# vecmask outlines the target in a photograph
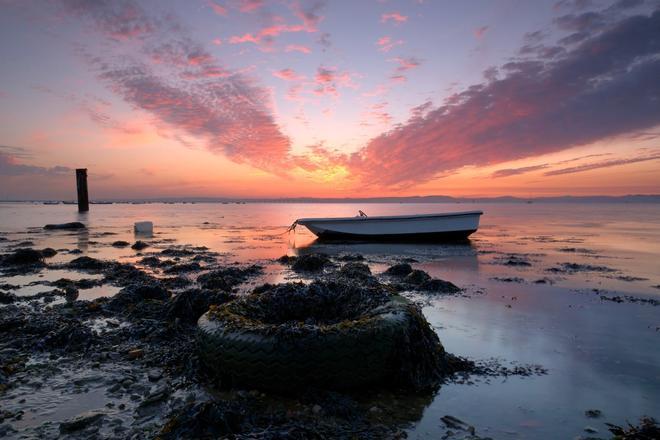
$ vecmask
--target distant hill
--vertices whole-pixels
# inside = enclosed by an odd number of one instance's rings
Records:
[[[524,198],[509,196],[468,198],[470,197],[455,197],[439,195],[429,196],[389,197],[343,198],[325,198],[303,197],[279,198],[233,198],[211,197],[171,197],[135,200],[123,199],[96,200],[91,203],[103,203],[362,203],[445,203],[538,203],[660,203],[660,195],[593,196],[565,196]],[[12,202],[26,202],[28,201],[15,200]],[[54,202],[40,200],[38,202]],[[72,203],[70,200],[62,203]]]

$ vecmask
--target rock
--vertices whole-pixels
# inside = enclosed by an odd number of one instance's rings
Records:
[[[411,273],[413,270],[410,264],[406,263],[400,263],[392,266],[388,268],[385,272],[386,275],[394,276],[399,277],[404,277]]]
[[[57,255],[58,252],[55,249],[51,248],[46,248],[41,250],[41,254],[42,254],[44,258],[51,258],[56,255]]]
[[[362,280],[365,280],[372,277],[370,268],[366,264],[357,262],[348,262],[340,269],[339,274],[347,278]]]
[[[320,414],[322,410],[322,407],[319,405],[317,404],[312,407],[312,412],[315,414]]]
[[[149,245],[149,244],[140,240],[137,240],[131,247],[132,249],[137,250],[142,250],[150,246]]]
[[[590,433],[598,433],[598,430],[590,426],[586,426],[584,429],[585,432]]]
[[[156,382],[162,378],[162,370],[153,369],[149,370],[147,374],[148,380],[152,382]]]
[[[421,285],[424,283],[431,281],[431,277],[425,271],[421,270],[413,270],[404,278],[404,282],[415,285]]]
[[[74,269],[91,270],[99,270],[103,269],[105,265],[103,261],[91,257],[85,256],[81,256],[69,262],[67,266]]]
[[[166,301],[171,297],[171,293],[158,283],[144,283],[131,285],[123,289],[110,299],[109,306],[113,309],[123,309],[129,306],[138,304],[146,300]]]
[[[203,289],[190,289],[178,294],[168,302],[167,313],[167,318],[172,321],[178,318],[183,322],[190,324],[195,324],[201,315],[205,313],[211,305],[221,305],[233,299],[233,296],[223,291],[215,291]]]
[[[317,253],[319,254],[313,254],[298,256],[292,265],[292,270],[299,272],[312,272],[321,270],[331,262],[327,256],[328,255]]]
[[[60,428],[59,426],[60,433],[69,433],[81,430],[101,420],[105,415],[104,413],[95,411],[90,411],[78,415],[70,419],[60,423]]]
[[[44,256],[40,251],[29,248],[20,248],[11,253],[4,256],[1,261],[2,265],[11,266],[15,266],[22,265],[20,266],[31,265],[43,265]]]
[[[130,245],[130,243],[122,240],[119,240],[112,243],[112,246],[115,247],[121,248],[126,247]]]
[[[129,359],[136,359],[140,358],[144,356],[144,350],[140,349],[131,349],[133,350],[129,350],[128,355]]]
[[[338,257],[337,258],[338,261],[344,261],[348,262],[353,261],[363,261],[365,260],[364,256],[363,256],[359,254],[345,254],[347,255],[342,255]]]
[[[444,280],[438,279],[432,279],[427,281],[426,281],[419,285],[417,289],[430,292],[443,293],[458,293],[461,289],[452,283]]]
[[[601,417],[602,413],[600,410],[596,409],[590,409],[585,411],[585,416],[589,418],[597,418]]]
[[[83,223],[79,222],[69,222],[71,223],[55,224],[48,224],[44,226],[44,229],[49,230],[75,230],[86,229],[86,227]]]
[[[213,290],[222,290],[229,291],[237,285],[245,281],[250,277],[258,274],[262,271],[262,267],[257,265],[252,265],[244,268],[236,267],[228,267],[215,270],[199,276],[197,281],[203,288]]]
[[[139,406],[142,407],[157,403],[161,401],[166,399],[170,396],[171,391],[170,387],[166,385],[161,385],[147,395],[143,401],[141,402]]]
[[[201,267],[199,263],[195,262],[186,263],[175,265],[165,269],[163,272],[169,274],[174,274],[200,271]]]
[[[276,260],[276,261],[282,264],[284,264],[288,265],[292,264],[296,261],[297,257],[294,256],[284,255],[280,257]]]
[[[0,291],[0,304],[9,304],[14,302],[18,299],[16,295],[6,292]]]

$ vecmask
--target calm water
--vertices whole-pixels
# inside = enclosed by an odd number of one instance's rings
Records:
[[[506,363],[539,363],[550,371],[546,376],[500,379],[469,385],[447,385],[422,405],[411,420],[411,438],[438,438],[445,430],[440,418],[448,413],[476,426],[478,434],[501,438],[576,438],[588,424],[605,436],[604,422],[636,421],[641,415],[660,416],[660,308],[644,303],[603,301],[601,295],[660,299],[660,206],[641,204],[360,204],[198,204],[92,205],[90,214],[78,215],[74,205],[0,204],[0,231],[13,242],[31,240],[36,247],[77,248],[95,257],[135,260],[135,251],[108,246],[114,240],[133,241],[132,222],[147,219],[155,223],[156,239],[205,246],[222,253],[224,262],[257,262],[267,266],[263,281],[293,280],[296,276],[271,260],[282,255],[315,252],[364,254],[375,273],[403,257],[415,258],[418,267],[467,289],[467,297],[424,299],[424,312],[449,351],[477,359],[498,357]],[[480,228],[469,244],[435,245],[322,244],[301,226],[294,234],[285,234],[286,227],[299,217],[356,215],[358,208],[370,215],[438,212],[479,209],[485,211]],[[57,232],[44,234],[40,229],[44,224],[83,220],[90,228],[84,233]],[[25,286],[25,294],[35,293],[29,277],[0,280]],[[602,420],[585,419],[584,410],[594,408],[604,411]],[[90,292],[88,298],[113,294],[114,289]],[[73,257],[60,253],[54,261],[64,261]],[[43,272],[44,277],[60,278],[62,274]],[[564,263],[577,263],[570,272]]]

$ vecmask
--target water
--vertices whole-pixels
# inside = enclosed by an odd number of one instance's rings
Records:
[[[5,249],[27,240],[36,246],[78,250],[95,257],[134,261],[137,253],[129,248],[116,249],[110,244],[118,239],[133,242],[132,222],[143,220],[154,221],[157,241],[205,246],[221,254],[221,262],[255,262],[267,265],[265,281],[295,280],[296,276],[271,260],[282,255],[314,252],[363,254],[376,274],[403,257],[416,259],[416,266],[467,289],[468,296],[425,300],[423,309],[448,351],[477,359],[496,357],[508,362],[540,364],[549,370],[547,376],[501,378],[472,385],[445,385],[410,421],[409,435],[413,438],[438,438],[445,430],[440,418],[448,413],[476,426],[478,434],[501,438],[573,438],[585,434],[582,429],[589,424],[606,437],[604,421],[621,424],[644,415],[660,417],[660,308],[644,302],[614,302],[601,299],[623,296],[660,300],[660,206],[648,204],[267,204],[145,204],[92,205],[90,213],[80,215],[72,205],[0,204],[0,230],[8,240],[0,243]],[[484,211],[480,228],[469,244],[319,244],[302,226],[292,235],[284,231],[298,217],[353,216],[359,208],[371,215],[437,212],[480,209]],[[82,232],[42,232],[43,224],[84,221],[90,228]],[[0,281],[29,289],[37,277]],[[583,411],[594,408],[603,411],[602,419],[586,419]],[[60,252],[53,261],[63,261],[79,256]],[[110,290],[90,293],[89,297],[115,294]],[[44,270],[41,279],[54,277]]]

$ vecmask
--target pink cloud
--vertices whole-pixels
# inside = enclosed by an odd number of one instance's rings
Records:
[[[350,73],[346,71],[340,71],[334,67],[328,67],[320,66],[314,78],[315,86],[313,93],[320,96],[325,95],[339,96],[338,87],[357,88]]]
[[[302,80],[306,77],[299,75],[292,69],[288,68],[273,72],[273,76],[286,81],[295,81]]]
[[[379,51],[385,52],[389,52],[390,50],[396,46],[401,45],[403,44],[403,40],[395,40],[397,41],[392,40],[392,38],[388,36],[385,36],[378,39],[376,44],[379,46]]]
[[[388,103],[386,102],[380,102],[382,103],[371,104],[362,114],[362,120],[360,123],[361,126],[384,125],[389,125],[392,121],[392,117],[386,110]]]
[[[407,21],[408,20],[408,16],[402,15],[401,13],[397,12],[391,12],[389,13],[385,13],[381,15],[381,22],[384,23],[391,21],[396,24],[401,24]]]
[[[149,113],[157,123],[203,142],[209,151],[220,154],[238,163],[244,163],[282,176],[291,168],[289,151],[290,142],[275,122],[270,108],[271,96],[269,90],[255,84],[253,79],[238,71],[232,71],[221,65],[202,45],[191,38],[182,26],[171,17],[164,21],[154,20],[136,3],[127,0],[121,3],[121,8],[129,8],[134,23],[150,23],[150,26],[137,26],[141,31],[139,38],[145,44],[137,45],[114,38],[114,44],[108,45],[107,50],[90,52],[81,47],[79,53],[109,90],[135,108]],[[76,3],[74,8],[63,8],[77,20],[84,20],[94,32],[100,33],[101,37],[112,37],[117,34],[117,29],[126,14],[117,14],[115,3]],[[97,114],[98,119],[103,123],[103,114]],[[134,55],[125,55],[132,51]]]
[[[286,52],[300,52],[305,54],[309,54],[313,51],[308,47],[303,45],[296,45],[290,44],[292,45],[287,45],[285,49]]]
[[[221,16],[227,16],[228,11],[227,11],[226,7],[223,6],[213,0],[208,0],[208,3],[212,10],[217,14]]]
[[[213,44],[218,46],[222,45],[222,40],[220,38],[216,38],[212,40],[212,42]]]
[[[474,30],[474,36],[478,39],[482,39],[486,32],[489,28],[489,26],[482,26]]]
[[[414,57],[397,57],[390,60],[399,64],[396,69],[396,72],[401,73],[408,71],[417,67],[421,64],[421,61]]]
[[[250,13],[254,12],[260,9],[264,6],[264,0],[239,0],[239,9],[241,12]]]

